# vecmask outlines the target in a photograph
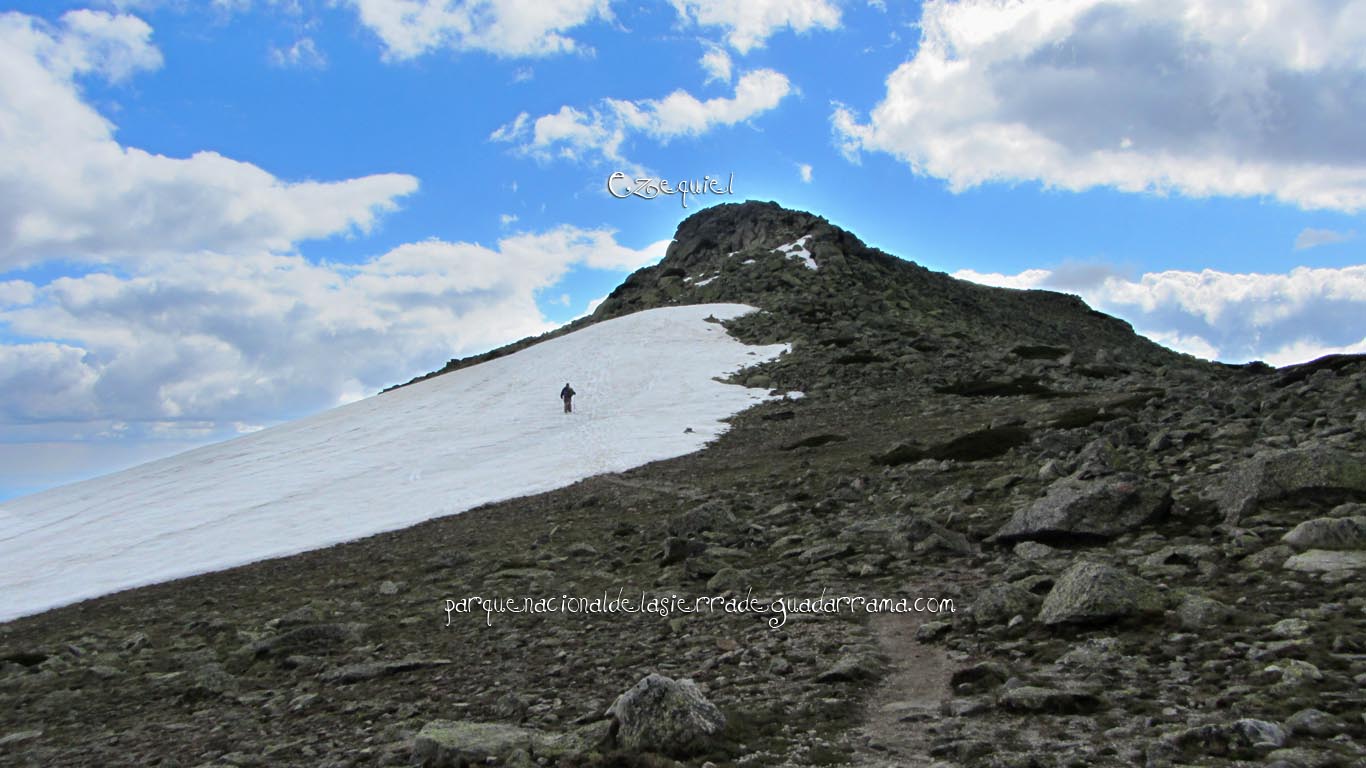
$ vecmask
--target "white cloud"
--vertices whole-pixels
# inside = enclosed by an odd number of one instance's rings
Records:
[[[0,309],[10,307],[21,306],[32,303],[36,293],[36,287],[30,282],[19,280],[11,280],[7,281],[0,281]]]
[[[708,74],[707,83],[718,81],[724,83],[730,83],[732,76],[732,59],[726,51],[717,47],[709,47],[703,55],[700,61],[702,67]]]
[[[518,221],[519,217],[517,215],[505,213],[500,215],[499,219],[501,226],[506,227]]]
[[[312,37],[302,37],[286,48],[272,47],[269,51],[269,58],[272,64],[279,67],[314,69],[324,69],[327,65],[327,58],[317,47]]]
[[[36,57],[45,68],[58,78],[69,79],[78,75],[92,74],[103,77],[111,82],[120,82],[138,71],[155,70],[163,64],[161,54],[150,41],[153,29],[137,17],[89,10],[74,10],[61,16],[61,32],[55,35],[36,25],[32,18],[18,14],[7,14],[0,21],[0,39],[7,45],[17,45],[19,57]]]
[[[593,20],[611,20],[610,0],[344,0],[345,4],[355,7],[362,23],[381,39],[387,58],[398,60],[410,59],[438,49],[482,51],[507,57],[542,56],[579,50],[583,47],[566,33]]]
[[[552,328],[537,306],[538,296],[574,269],[628,271],[662,258],[668,240],[638,250],[619,245],[610,231],[564,227],[503,238],[493,247],[433,240],[407,244],[358,265],[313,264],[297,254],[204,252],[143,260],[127,276],[101,273],[59,278],[38,287],[0,283],[0,290],[21,301],[0,303],[0,323],[16,336],[40,341],[0,345],[0,434],[12,440],[16,425],[43,423],[42,440],[74,439],[109,431],[113,422],[125,423],[125,435],[192,438],[240,424],[266,423],[331,406],[436,367],[452,356],[484,349]]]
[[[796,32],[805,32],[815,28],[834,29],[840,25],[840,13],[838,5],[827,0],[728,0],[670,0],[683,21],[703,26],[721,27],[727,30],[727,42],[740,53],[748,53],[751,49],[764,46],[767,39],[778,31],[789,28]]]
[[[1208,360],[1214,360],[1219,358],[1219,350],[1201,337],[1184,335],[1178,332],[1149,330],[1144,335],[1154,341],[1173,350]]]
[[[1295,250],[1303,250],[1320,246],[1347,242],[1355,238],[1357,232],[1349,230],[1344,232],[1330,229],[1305,228],[1297,235],[1294,245]]]
[[[663,141],[682,136],[698,136],[720,126],[728,126],[743,122],[774,108],[793,90],[786,76],[772,70],[762,69],[744,74],[736,84],[734,96],[701,100],[684,90],[677,90],[662,99],[628,100],[606,99],[600,106],[583,111],[565,104],[559,111],[533,119],[526,112],[491,133],[491,140],[513,143],[523,152],[542,159],[559,158],[582,161],[598,159],[625,164],[621,148],[629,134],[638,133]]]
[[[1330,354],[1366,354],[1366,336],[1355,343],[1343,345],[1327,346],[1312,338],[1303,338],[1284,345],[1264,356],[1263,361],[1278,367],[1306,362]]]
[[[811,165],[806,163],[800,163],[798,166],[799,175],[803,183],[810,183],[812,180],[813,169]]]
[[[849,156],[866,150],[891,153],[919,173],[947,180],[954,191],[993,181],[1035,180],[1051,187],[1078,190],[1099,186],[1190,195],[1267,196],[1302,207],[1357,211],[1366,205],[1366,101],[1359,97],[1366,74],[1366,0],[1269,0],[1259,3],[1232,3],[1221,0],[1058,0],[1035,3],[963,0],[925,3],[917,54],[887,77],[885,97],[864,123],[849,109],[838,105],[831,118],[837,141]]]
[[[287,249],[300,240],[371,228],[379,215],[396,207],[395,199],[415,191],[418,180],[407,175],[384,174],[335,182],[284,182],[259,167],[205,151],[184,159],[171,158],[120,145],[114,138],[114,126],[82,100],[75,77],[85,75],[117,79],[159,65],[160,56],[149,42],[150,29],[137,18],[84,11],[65,14],[57,28],[21,14],[0,15],[0,121],[0,270],[52,259],[88,261],[134,260],[152,254],[200,250]]]
[[[984,284],[1014,288],[1044,288],[1078,293],[1091,306],[1129,321],[1140,333],[1175,349],[1230,362],[1261,359],[1276,365],[1302,362],[1325,353],[1361,351],[1366,330],[1366,264],[1341,268],[1296,268],[1285,274],[1167,271],[1126,278],[1114,270],[1095,269],[1095,279],[1075,281],[1055,270],[1034,269],[1012,275],[961,270],[953,276]]]

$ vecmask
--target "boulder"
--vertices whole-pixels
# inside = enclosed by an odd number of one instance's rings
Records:
[[[606,712],[616,721],[615,737],[619,746],[628,750],[659,753],[683,758],[706,750],[714,744],[726,721],[719,709],[707,699],[691,679],[676,680],[652,673],[619,696]]]
[[[1185,596],[1175,611],[1182,628],[1189,630],[1205,629],[1224,624],[1230,621],[1235,614],[1234,610],[1226,604],[1204,596],[1194,594]]]
[[[1217,502],[1227,524],[1237,525],[1241,518],[1255,511],[1262,502],[1305,494],[1332,492],[1366,495],[1366,462],[1359,456],[1344,451],[1326,448],[1307,448],[1263,452],[1238,465],[1227,474]]]
[[[1284,536],[1282,541],[1298,550],[1359,550],[1366,549],[1366,515],[1340,518],[1317,518],[1302,522]]]
[[[953,672],[950,681],[950,687],[957,695],[967,695],[987,691],[998,687],[1011,677],[1009,671],[1003,664],[992,661],[983,661]]]
[[[1088,693],[1062,690],[1038,686],[1025,685],[1007,689],[1000,696],[998,702],[1000,707],[1007,711],[1024,714],[1089,714],[1096,711],[1102,704],[1097,697]]]
[[[461,768],[466,765],[481,765],[492,761],[505,760],[515,753],[524,752],[534,755],[551,747],[555,737],[538,731],[500,723],[437,720],[426,723],[414,739],[412,754],[414,764],[427,768]]]
[[[973,614],[979,624],[986,625],[1003,623],[1018,615],[1032,613],[1037,603],[1037,596],[1016,584],[1001,584],[984,589],[974,601],[972,606]]]
[[[1172,500],[1170,490],[1167,486],[1130,475],[1115,475],[1088,481],[1066,478],[1053,484],[1044,496],[1026,507],[1017,510],[1013,516],[993,537],[997,542],[1010,543],[1025,540],[1044,541],[1095,541],[1109,539],[1160,519],[1169,510]]]
[[[1286,726],[1291,733],[1297,736],[1333,737],[1348,730],[1346,723],[1340,719],[1328,713],[1315,709],[1305,709],[1297,712],[1286,721]]]
[[[1160,612],[1163,608],[1163,601],[1156,589],[1144,580],[1100,563],[1082,562],[1073,566],[1061,575],[1045,599],[1038,619],[1047,625],[1102,623],[1143,614]]]
[[[1284,562],[1283,567],[1288,570],[1311,573],[1330,573],[1366,570],[1366,550],[1346,551],[1310,550],[1290,557]]]
[[[1176,734],[1171,740],[1186,755],[1206,755],[1239,758],[1252,758],[1284,746],[1288,735],[1279,724],[1245,717],[1232,723],[1206,725],[1189,728]]]

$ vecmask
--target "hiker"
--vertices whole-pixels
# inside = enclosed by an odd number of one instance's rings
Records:
[[[560,396],[564,405],[564,413],[572,413],[572,397],[576,394],[568,382],[567,382],[561,391]]]

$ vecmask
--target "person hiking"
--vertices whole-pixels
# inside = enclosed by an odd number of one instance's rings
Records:
[[[576,394],[568,382],[567,382],[561,391],[560,396],[564,405],[564,413],[572,413],[572,397]]]

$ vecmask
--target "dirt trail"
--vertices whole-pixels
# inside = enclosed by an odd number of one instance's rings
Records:
[[[868,702],[867,719],[854,740],[857,750],[852,765],[869,768],[927,766],[934,762],[928,755],[930,739],[922,727],[938,712],[940,702],[949,695],[949,679],[955,666],[941,648],[917,642],[915,636],[917,628],[930,618],[925,614],[884,614],[873,617],[872,628],[889,663],[887,674]]]

